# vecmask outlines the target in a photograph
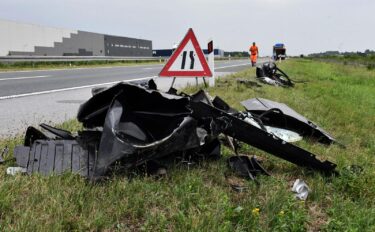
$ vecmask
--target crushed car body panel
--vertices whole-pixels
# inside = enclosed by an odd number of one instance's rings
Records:
[[[311,121],[306,118],[289,107],[285,104],[277,102],[262,98],[253,98],[241,102],[247,111],[255,115],[261,120],[264,125],[291,130],[296,132],[303,136],[306,136],[314,138],[318,141],[325,144],[330,144],[337,141],[333,137],[324,130]]]
[[[192,113],[188,106],[188,99],[171,95],[161,94],[155,91],[151,91],[135,86],[125,86],[124,90],[113,99],[105,119],[100,145],[98,161],[96,170],[99,174],[103,174],[109,165],[119,159],[125,160],[124,165],[130,167],[142,163],[150,159],[156,159],[172,153],[198,147],[201,145],[202,141],[206,135],[202,130],[197,131],[197,121],[188,115]]]
[[[112,87],[99,90],[86,102],[81,105],[77,117],[79,121],[83,123],[85,129],[75,134],[43,124],[42,126],[48,133],[44,133],[32,127],[27,129],[24,146],[15,147],[14,154],[18,165],[25,168],[29,174],[37,172],[46,175],[53,173],[59,174],[67,171],[74,172],[86,177],[96,179],[118,168],[128,169],[140,166],[149,162],[157,162],[163,159],[220,157],[220,143],[217,136],[222,133],[298,165],[329,173],[334,170],[336,165],[328,161],[321,162],[311,153],[289,143],[268,132],[261,122],[259,127],[245,121],[247,112],[238,112],[218,97],[213,100],[202,90],[191,96],[184,94],[180,96],[157,91],[155,83],[149,82],[147,87],[126,83],[119,83]]]
[[[125,168],[134,167],[153,159],[159,159],[165,156],[194,149],[198,152],[205,152],[205,147],[209,155],[217,155],[217,145],[210,149],[204,146],[208,144],[207,131],[197,126],[197,120],[190,116],[189,98],[171,95],[130,84],[118,84],[111,88],[106,89],[96,94],[80,107],[79,118],[87,127],[101,127],[96,131],[86,129],[78,133],[78,137],[74,137],[68,132],[43,124],[41,127],[58,137],[53,139],[34,128],[29,129],[28,143],[24,146],[20,146],[15,149],[15,156],[20,166],[27,167],[28,173],[38,172],[45,174],[52,172],[59,173],[70,169],[66,167],[57,169],[50,160],[56,160],[77,159],[78,164],[72,164],[70,170],[75,172],[79,169],[79,173],[84,176],[97,177],[104,175],[116,161],[121,161],[121,166]],[[96,147],[95,156],[90,151],[90,147]],[[81,159],[89,162],[85,166]],[[95,157],[94,162],[90,162]]]
[[[81,105],[78,111],[77,119],[87,128],[102,127],[104,124],[105,118],[114,98],[122,92],[128,102],[133,102],[141,107],[147,107],[160,108],[166,112],[172,111],[176,108],[179,109],[182,107],[186,108],[188,102],[187,98],[151,90],[135,85],[127,83],[119,83],[110,88],[104,90],[98,93]],[[163,104],[169,100],[168,105]],[[189,111],[187,108],[185,112]]]
[[[331,172],[335,170],[336,165],[327,160],[323,162],[317,159],[315,155],[303,149],[286,142],[279,138],[242,120],[225,112],[206,104],[202,102],[191,102],[191,106],[193,110],[193,116],[209,123],[215,133],[223,133],[257,148],[267,152],[297,165],[310,168],[324,172]]]

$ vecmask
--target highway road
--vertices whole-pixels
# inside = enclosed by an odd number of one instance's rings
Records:
[[[37,125],[43,122],[53,124],[62,122],[75,117],[80,104],[90,98],[91,94],[91,88],[97,86],[109,86],[121,81],[141,80],[149,78],[154,78],[157,76],[164,64],[155,64],[151,65],[147,65],[112,67],[85,68],[52,70],[6,72],[0,73],[0,137],[13,136],[24,132],[28,125]],[[233,61],[223,61],[215,63],[215,73],[219,76],[236,72],[250,67],[250,62],[247,60],[235,60]],[[171,83],[171,78],[155,78],[159,88],[167,90]],[[176,86],[183,86],[188,82],[195,81],[193,78],[187,79],[176,82]]]
[[[0,73],[0,99],[12,98],[22,96],[33,93],[37,93],[47,91],[52,91],[60,89],[68,89],[105,83],[117,82],[119,81],[143,78],[152,78],[158,75],[163,65],[161,64],[157,64],[155,65],[147,65],[131,66],[113,67],[85,68],[58,70],[29,71],[13,72],[6,72]],[[246,60],[236,61],[216,62],[215,70],[218,72],[234,72],[246,68],[250,63]]]

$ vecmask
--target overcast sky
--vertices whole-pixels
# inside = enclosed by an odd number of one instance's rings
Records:
[[[202,46],[206,46],[207,39],[213,38],[215,46],[228,51],[236,50],[241,51],[247,50],[251,42],[256,41],[260,50],[260,55],[270,55],[274,43],[281,42],[286,44],[288,54],[293,55],[305,54],[330,50],[349,51],[363,51],[367,49],[375,50],[375,0],[226,0],[61,0],[0,0],[0,18],[42,25],[104,33],[152,40],[154,49],[172,47],[173,43],[180,41],[190,27],[193,28]]]

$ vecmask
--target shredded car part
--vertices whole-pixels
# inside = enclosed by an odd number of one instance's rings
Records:
[[[303,139],[304,138],[297,133],[290,130],[286,130],[286,129],[268,126],[265,126],[261,120],[257,117],[248,112],[242,113],[242,112],[237,114],[237,118],[238,117],[252,125],[258,128],[268,132],[287,142],[296,142]]]
[[[76,140],[35,140],[31,147],[21,146],[16,147],[14,151],[14,155],[19,166],[27,169],[27,173],[29,174],[37,172],[44,175],[55,174],[61,174],[66,171],[79,173],[81,175],[86,177],[93,176],[94,171],[97,153],[97,148],[95,143],[80,143]]]
[[[263,83],[276,86],[282,86],[280,83],[275,80],[268,77],[258,77],[259,80]]]
[[[43,123],[39,125],[41,126],[40,127],[56,136],[59,138],[63,139],[67,139],[71,140],[74,139],[73,135],[68,131],[56,128]]]
[[[31,146],[35,140],[41,140],[52,139],[45,134],[34,127],[31,126],[27,128],[24,140],[24,146]]]
[[[249,112],[255,117],[259,119],[264,125],[279,128],[290,130],[295,132],[299,134],[303,137],[308,137],[315,138],[319,142],[325,144],[330,144],[336,142],[336,141],[331,135],[311,121],[295,111],[289,107],[285,104],[277,102],[262,98],[253,98],[241,102],[245,109]]]
[[[125,85],[120,93],[114,97],[105,118],[102,136],[99,149],[99,153],[96,171],[100,175],[104,174],[109,165],[117,160],[121,159],[125,160],[125,166],[136,166],[146,161],[151,158],[156,159],[177,152],[199,147],[204,144],[206,133],[204,130],[197,130],[197,121],[188,115],[192,113],[188,106],[188,99],[160,93],[161,92],[147,90],[136,86],[129,85]]]
[[[254,156],[249,159],[249,157],[247,156],[231,156],[228,160],[228,164],[231,169],[238,175],[241,177],[246,178],[253,180],[255,180],[255,177],[260,174],[261,174],[269,176],[271,175],[260,165],[258,161]]]
[[[118,160],[123,168],[131,168],[146,163],[147,161],[160,159],[166,156],[189,151],[196,155],[205,153],[209,156],[217,156],[221,147],[214,144],[215,140],[210,138],[204,128],[198,127],[197,120],[191,117],[191,110],[189,106],[189,98],[171,95],[148,89],[137,85],[121,83],[98,93],[81,106],[77,117],[87,128],[74,137],[69,132],[51,127],[43,123],[42,128],[55,135],[55,139],[32,127],[28,129],[25,146],[18,146],[14,153],[18,164],[22,167],[26,167],[29,173],[38,172],[43,174],[54,173],[59,174],[66,171],[72,171],[91,178],[97,178],[106,174]]]
[[[278,68],[274,62],[266,62],[256,68],[256,76],[263,82],[272,85],[280,86],[285,87],[292,87],[295,85],[294,84],[287,74],[285,72]]]
[[[297,133],[290,130],[288,130],[280,128],[268,126],[265,126],[265,127],[267,131],[268,132],[276,136],[285,141],[290,143],[299,141],[303,139],[304,138]]]
[[[326,161],[322,162],[315,157],[315,155],[303,149],[293,145],[275,136],[244,121],[236,117],[216,108],[201,102],[191,102],[191,107],[193,110],[193,115],[195,118],[199,118],[201,123],[205,123],[210,129],[210,133],[217,134],[223,133],[257,148],[265,151],[278,157],[300,166],[301,166],[328,173],[334,172],[336,164]]]
[[[80,106],[77,117],[79,121],[83,123],[85,129],[75,134],[43,124],[41,127],[49,133],[44,133],[33,127],[27,129],[24,145],[15,147],[14,155],[19,166],[25,168],[29,174],[36,172],[46,175],[53,173],[59,174],[66,171],[78,173],[91,179],[99,178],[107,174],[117,166],[127,170],[145,165],[149,162],[156,162],[169,158],[181,158],[190,162],[195,158],[220,158],[220,144],[218,137],[221,133],[270,153],[298,165],[325,172],[333,172],[336,165],[328,161],[321,162],[311,153],[284,141],[266,130],[261,121],[254,117],[259,126],[253,125],[244,119],[243,113],[236,111],[219,98],[212,100],[203,90],[191,96],[185,94],[177,95],[165,93],[155,90],[156,86],[149,82],[148,86],[143,86],[126,83],[120,83],[108,88],[101,90]],[[237,153],[236,148],[230,139],[232,146]]]

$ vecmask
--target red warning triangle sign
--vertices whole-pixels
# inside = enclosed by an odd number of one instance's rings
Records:
[[[184,38],[181,42],[159,74],[160,77],[211,77],[212,73],[209,67],[202,50],[200,47],[195,35],[192,29],[190,28]]]

